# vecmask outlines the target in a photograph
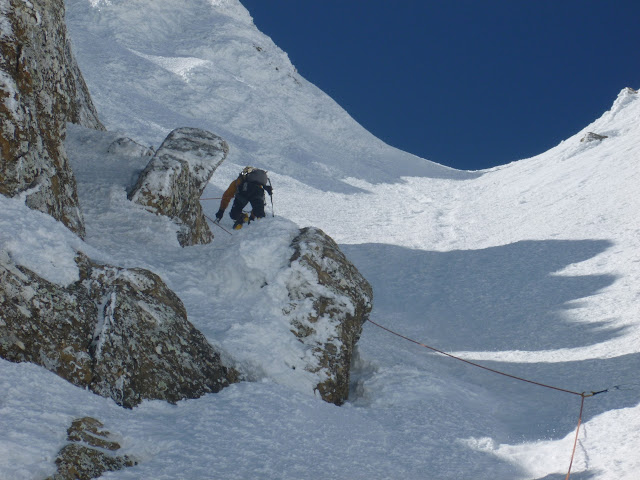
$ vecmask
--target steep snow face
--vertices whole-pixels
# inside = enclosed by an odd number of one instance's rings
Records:
[[[254,28],[245,10],[236,2],[72,1],[68,1],[70,30],[96,104],[109,127],[156,147],[169,130],[184,125],[209,129],[231,142],[230,158],[218,168],[203,196],[218,197],[246,162],[272,170],[275,214],[230,235],[216,228],[213,244],[182,249],[175,239],[175,225],[126,201],[126,189],[149,158],[105,153],[117,135],[72,128],[66,145],[76,174],[88,231],[85,243],[12,200],[0,198],[0,240],[15,262],[28,265],[58,282],[72,281],[76,273],[72,260],[75,248],[124,267],[146,267],[159,274],[183,301],[192,322],[256,381],[238,383],[217,394],[173,405],[149,401],[128,412],[31,365],[0,362],[0,478],[38,478],[54,473],[53,460],[71,418],[92,415],[123,436],[123,449],[142,460],[139,465],[108,478],[225,478],[349,478],[366,480],[395,478],[564,479],[575,434],[579,398],[472,370],[366,324],[359,344],[350,402],[339,409],[305,393],[313,383],[299,367],[303,346],[290,335],[280,312],[290,243],[300,226],[314,225],[332,236],[375,289],[372,319],[415,339],[520,376],[579,391],[619,387],[587,400],[574,468],[575,477],[596,480],[636,480],[640,465],[636,453],[640,445],[638,302],[640,234],[637,189],[640,171],[639,102],[637,94],[623,92],[609,113],[547,153],[474,175],[448,170],[386,147],[362,130],[328,98],[295,75],[284,55]],[[579,142],[587,131],[609,136],[600,142]],[[219,204],[212,200],[203,207],[211,217]]]
[[[640,179],[640,94],[624,88],[611,109],[600,118],[553,149],[538,156],[489,170],[481,178],[453,184],[449,181],[425,178],[408,178],[404,184],[393,183],[374,185],[355,179],[350,181],[368,194],[342,195],[335,193],[315,197],[309,190],[287,183],[280,211],[300,223],[313,223],[341,242],[355,245],[346,252],[357,256],[361,244],[387,244],[434,252],[478,252],[476,256],[450,255],[447,265],[432,271],[418,267],[424,277],[414,279],[424,286],[419,303],[423,311],[442,316],[443,330],[455,335],[454,325],[463,326],[471,313],[489,318],[498,314],[489,304],[495,301],[491,286],[519,306],[520,313],[511,317],[517,324],[542,327],[548,306],[553,297],[523,295],[522,289],[533,288],[526,282],[492,283],[492,272],[499,271],[501,276],[520,278],[522,271],[536,272],[532,265],[550,264],[554,276],[592,275],[593,291],[585,282],[585,299],[564,305],[568,317],[590,325],[588,330],[564,332],[574,338],[583,338],[576,348],[558,350],[545,348],[544,334],[537,333],[540,342],[491,341],[500,353],[475,353],[476,358],[531,362],[613,357],[636,352],[640,337],[636,316],[637,293],[630,285],[640,284],[640,265],[634,252],[640,251],[638,212],[640,208],[637,186]],[[445,291],[428,278],[438,272],[445,274],[458,271],[460,287],[487,299],[486,310],[474,312],[483,302],[444,299]],[[395,258],[393,262],[370,271],[369,276],[386,275],[392,266],[398,269],[397,276],[405,275],[415,267]],[[607,342],[588,342],[595,328],[624,331],[627,335],[612,335]],[[608,136],[601,141],[580,142],[589,131]],[[396,256],[378,252],[383,247],[368,247],[368,255],[391,259]],[[514,271],[501,267],[490,259],[499,255]],[[401,298],[403,292],[397,291],[388,299]],[[452,310],[446,307],[447,300],[458,305]],[[554,294],[562,306],[562,297],[557,290]],[[545,344],[549,346],[563,343],[556,340]],[[489,347],[488,338],[481,342],[484,348]],[[376,198],[385,198],[384,203],[376,203]],[[374,288],[378,300],[382,291]],[[393,291],[384,283],[384,291]],[[550,336],[559,336],[557,328]]]
[[[85,0],[67,0],[67,19],[77,57],[103,121],[109,129],[124,131],[136,140],[157,145],[174,127],[195,126],[214,132],[224,138],[230,145],[230,161],[237,164],[253,165],[292,176],[323,190],[355,191],[341,180],[350,176],[376,182],[398,179],[402,174],[454,178],[470,178],[471,174],[450,169],[389,147],[366,131],[332,100],[298,74],[286,55],[270,39],[256,29],[249,14],[237,0],[214,2],[207,0],[190,1],[188,6],[177,0],[158,2],[151,0],[92,2]]]

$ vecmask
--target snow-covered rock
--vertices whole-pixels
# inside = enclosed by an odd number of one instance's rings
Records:
[[[311,347],[312,352],[305,370],[322,375],[323,379],[314,388],[325,401],[339,405],[348,400],[351,362],[355,347],[372,307],[373,293],[369,283],[347,259],[333,240],[318,228],[303,228],[292,243],[295,254],[291,257],[291,280],[288,284],[290,303],[284,313],[290,317],[292,332],[303,343]]]
[[[86,262],[82,267],[81,283],[90,291],[91,297],[101,305],[90,348],[93,360],[93,376],[90,388],[100,395],[112,398],[125,407],[133,407],[145,399],[162,399],[173,403],[186,398],[197,398],[206,393],[217,392],[237,379],[235,371],[222,365],[219,353],[214,350],[204,337],[187,319],[186,311],[182,302],[157,275],[142,269],[127,269],[99,265]]]
[[[61,449],[56,458],[57,472],[46,480],[66,480],[87,479],[100,477],[104,472],[120,470],[126,467],[134,466],[137,462],[132,458],[126,455],[115,455],[116,451],[120,450],[120,445],[109,431],[104,430],[102,422],[92,417],[83,417],[74,420],[67,431],[67,440],[71,442],[66,445]]]
[[[602,135],[592,132],[588,132],[580,141],[580,142],[584,143],[596,141],[601,141],[609,137],[606,135]]]
[[[140,176],[129,196],[131,200],[144,206],[151,211],[171,218],[179,225],[178,240],[184,246],[209,243],[213,237],[203,213],[199,199],[214,172],[227,156],[229,148],[225,141],[212,133],[197,128],[178,128],[170,133]]]
[[[0,357],[16,362],[32,362],[38,364],[81,387],[88,387],[92,380],[92,360],[88,350],[98,309],[84,289],[75,284],[65,288],[46,280],[27,268],[15,265],[5,252],[0,252]]]
[[[187,398],[196,398],[206,393],[218,391],[236,380],[236,372],[222,365],[219,355],[187,318],[183,304],[156,274],[140,269],[124,269],[94,263],[82,255],[78,257],[81,279],[67,288],[47,281],[28,269],[16,266],[5,253],[0,259],[0,306],[2,310],[0,325],[0,357],[16,362],[33,362],[51,370],[72,383],[114,400],[121,405],[131,408],[145,399],[160,399],[172,402]]]
[[[65,12],[63,0],[46,1],[42,0],[24,1],[12,0],[0,6],[0,23],[2,30],[0,37],[0,116],[2,123],[0,130],[0,193],[12,197],[22,194],[28,206],[52,215],[80,236],[84,236],[84,222],[78,203],[75,180],[69,165],[63,142],[66,130],[66,122],[78,123],[91,128],[103,128],[98,119],[86,86],[71,50],[64,21]]]

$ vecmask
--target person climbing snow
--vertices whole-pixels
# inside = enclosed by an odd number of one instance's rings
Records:
[[[242,171],[237,178],[229,186],[223,194],[219,209],[215,216],[218,222],[222,219],[225,211],[232,198],[234,199],[229,215],[235,222],[233,226],[236,230],[242,228],[243,224],[265,216],[265,190],[271,197],[273,190],[266,171],[252,167],[246,166]],[[251,203],[252,211],[248,214],[243,212],[243,208],[247,205],[247,203]]]

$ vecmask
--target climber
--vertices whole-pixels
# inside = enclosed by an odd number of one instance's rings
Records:
[[[245,222],[249,222],[257,218],[261,218],[265,216],[265,198],[264,194],[265,190],[272,197],[272,187],[266,171],[252,167],[246,166],[242,171],[237,178],[229,186],[223,194],[219,209],[215,216],[218,222],[223,218],[224,212],[232,198],[235,198],[229,215],[235,221],[233,228],[237,230],[241,228]],[[252,210],[250,214],[243,213],[243,209],[247,203],[251,204]]]

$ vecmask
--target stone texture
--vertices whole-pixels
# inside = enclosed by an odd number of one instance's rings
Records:
[[[589,142],[597,141],[601,141],[607,138],[609,136],[597,134],[593,132],[588,132],[580,141],[584,143]]]
[[[97,419],[90,417],[83,417],[74,420],[67,431],[68,440],[74,442],[82,442],[92,447],[115,451],[120,449],[120,445],[115,441],[107,431],[103,430],[104,425]]]
[[[150,211],[171,218],[179,225],[178,240],[184,246],[210,243],[213,237],[205,218],[199,200],[209,180],[217,168],[224,160],[228,153],[228,146],[224,140],[209,132],[194,128],[179,128],[170,133],[140,176],[134,188],[129,194],[129,199],[144,206]]]
[[[28,269],[14,265],[5,253],[0,251],[0,357],[15,362],[30,362],[38,364],[81,387],[88,387],[92,379],[92,361],[89,350],[98,310],[84,288],[75,285],[65,289],[40,277]]]
[[[364,324],[372,308],[373,293],[370,284],[347,259],[333,240],[318,228],[303,228],[292,243],[294,253],[290,260],[292,267],[308,269],[318,282],[310,282],[302,276],[289,287],[289,297],[291,302],[285,313],[291,317],[292,332],[305,344],[312,346],[314,361],[305,368],[312,373],[323,372],[325,379],[314,388],[325,401],[339,405],[348,399],[351,361],[356,343],[359,339]],[[313,314],[298,314],[297,304],[311,298],[313,303]],[[330,335],[319,342],[316,334],[317,330],[332,331]],[[324,292],[317,292],[317,283],[324,288]]]
[[[72,53],[66,34],[63,0],[9,0],[0,7],[0,21],[4,26],[5,35],[0,36],[0,185],[0,194],[12,197],[22,195],[27,205],[53,216],[79,235],[84,237],[84,222],[79,208],[75,181],[63,144],[68,120],[92,128],[103,128],[98,119],[86,86]]]
[[[82,282],[88,289],[92,298],[101,306],[90,350],[93,361],[93,377],[89,388],[103,396],[112,398],[125,407],[133,407],[145,399],[161,399],[174,403],[182,399],[200,397],[206,393],[217,392],[237,380],[235,371],[222,366],[219,355],[196,328],[189,322],[182,302],[162,281],[157,275],[142,269],[126,269],[87,263],[83,269]]]
[[[73,421],[71,426],[67,431],[69,443],[61,449],[56,458],[57,472],[46,480],[87,480],[99,477],[105,472],[118,470],[136,465],[137,461],[126,455],[114,455],[116,451],[120,449],[120,445],[114,440],[111,433],[103,429],[104,425],[97,419],[90,417],[83,417]]]
[[[142,269],[126,269],[97,264],[82,256],[78,258],[81,274],[80,281],[65,288],[47,281],[25,268],[14,265],[6,254],[0,254],[0,357],[11,361],[36,363],[56,373],[72,383],[114,400],[120,405],[131,408],[145,399],[158,399],[174,402],[188,398],[196,398],[210,392],[216,392],[237,380],[237,372],[221,364],[220,356],[193,325],[188,321],[183,304],[156,274]]]

